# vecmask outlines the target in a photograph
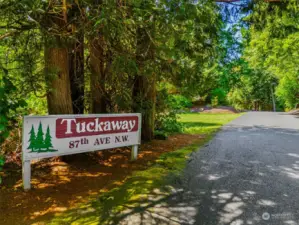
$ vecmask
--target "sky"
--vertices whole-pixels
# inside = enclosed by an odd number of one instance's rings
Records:
[[[247,4],[251,1],[249,0],[246,0],[238,2],[232,4],[224,3],[218,3],[218,4],[221,8],[221,12],[224,23],[225,23],[224,30],[228,31],[232,30],[234,26],[237,30],[234,35],[234,39],[239,42],[243,41],[242,40],[242,35],[240,29],[240,27],[236,27],[241,20],[249,12],[245,13],[242,11],[243,7],[248,5]],[[234,46],[230,49],[230,54],[228,57],[229,61],[240,57],[241,56],[239,52],[234,47],[237,47],[238,45]]]

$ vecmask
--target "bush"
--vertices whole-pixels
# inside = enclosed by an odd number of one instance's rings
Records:
[[[211,103],[213,106],[213,99],[215,102],[217,98],[217,102],[216,106],[220,105],[219,104],[223,105],[227,104],[227,97],[226,99],[227,93],[221,88],[218,88],[214,89],[211,93]]]
[[[280,81],[278,86],[276,90],[276,94],[278,98],[278,100],[284,103],[285,107],[285,108],[290,110],[296,108],[296,107],[299,102],[299,83],[297,77],[289,76],[284,76]]]
[[[218,96],[214,96],[216,97],[213,97],[211,102],[212,106],[213,107],[217,107],[219,105]]]
[[[187,108],[185,107],[190,107],[192,105],[191,101],[184,97],[185,96],[177,95],[170,95],[165,87],[158,91],[157,97],[156,108],[156,113],[155,118],[156,116],[155,125],[155,138],[160,139],[167,139],[167,138],[169,134],[182,132],[182,124],[178,122],[176,113],[180,109]]]
[[[169,103],[170,107],[174,110],[178,110],[187,108],[191,108],[192,106],[192,101],[188,98],[182,95],[169,95],[168,98]]]
[[[18,108],[26,106],[26,102],[17,98],[16,97],[17,89],[11,81],[3,75],[1,76],[0,74],[0,143],[1,145],[4,141],[9,135],[9,130],[12,129],[12,125],[11,127],[12,122],[16,122],[16,116],[17,118],[16,112]]]
[[[182,124],[178,122],[177,117],[177,115],[173,112],[168,112],[170,113],[163,114],[159,114],[156,119],[155,130],[155,134],[159,135],[163,134],[160,132],[164,132],[163,136],[167,136],[172,133],[177,133],[182,132]]]

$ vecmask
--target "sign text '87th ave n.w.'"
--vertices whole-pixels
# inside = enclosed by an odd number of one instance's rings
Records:
[[[23,165],[23,179],[24,189],[30,189],[30,179],[31,175],[30,164],[30,160],[80,153],[126,146],[132,146],[132,160],[136,159],[137,155],[138,147],[140,143],[141,125],[141,114],[97,114],[95,115],[70,115],[36,116],[25,116],[23,123],[23,147],[22,151]]]

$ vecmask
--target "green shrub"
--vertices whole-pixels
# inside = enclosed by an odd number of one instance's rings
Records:
[[[172,112],[168,112],[170,113],[160,114],[158,115],[156,119],[155,129],[158,134],[161,134],[161,132],[164,132],[166,136],[169,134],[174,133],[178,133],[182,132],[182,125],[178,120],[176,113]]]
[[[11,129],[11,123],[16,121],[16,117],[15,113],[19,107],[23,107],[26,105],[26,101],[16,98],[15,94],[17,93],[17,89],[11,81],[4,75],[0,75],[0,144],[2,144],[9,134],[9,130]]]
[[[296,108],[296,107],[299,102],[299,96],[298,98],[299,92],[299,85],[298,78],[294,76],[284,76],[280,81],[278,86],[276,90],[276,94],[278,98],[278,100],[284,103],[285,107],[285,108],[290,110]]]
[[[213,106],[213,101],[215,99],[217,98],[217,103],[216,106],[220,105],[218,104],[225,105],[227,102],[227,97],[226,99],[227,93],[221,88],[218,88],[214,89],[211,93],[211,103]]]
[[[211,103],[212,105],[212,107],[217,107],[219,105],[218,96],[214,96],[212,99]]]
[[[169,104],[172,109],[177,110],[188,108],[191,108],[192,106],[192,101],[188,98],[182,95],[169,95],[168,98]]]
[[[179,95],[175,95],[169,94],[167,88],[163,88],[158,91],[158,92],[157,96],[155,122],[155,138],[160,139],[167,139],[168,135],[174,133],[178,133],[182,132],[182,124],[178,122],[178,119],[176,114],[178,110],[188,107],[192,105],[191,101],[183,96]]]
[[[8,79],[8,74],[7,70],[0,67],[0,149],[1,151],[1,146],[6,139],[9,135],[10,130],[14,128],[15,124],[17,124],[18,113],[17,112],[18,110],[26,105],[25,101],[18,98],[17,95],[18,91],[14,84]],[[5,158],[2,152],[0,152],[0,173],[2,170],[5,162]],[[0,175],[0,185],[2,181],[1,176]]]

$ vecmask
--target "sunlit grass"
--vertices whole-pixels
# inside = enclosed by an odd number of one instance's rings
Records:
[[[225,124],[240,116],[241,114],[207,114],[193,113],[191,114],[183,114],[179,115],[179,121],[183,123],[184,127],[184,132],[190,134],[210,134],[214,132],[219,128]]]
[[[104,192],[97,198],[87,203],[57,215],[47,224],[117,224],[128,215],[135,213],[140,213],[148,209],[153,205],[166,199],[172,188],[170,184],[180,175],[185,166],[191,152],[198,150],[202,144],[212,137],[213,132],[217,131],[222,125],[236,118],[241,115],[235,114],[182,114],[179,119],[185,126],[185,132],[191,134],[205,134],[205,138],[197,141],[192,145],[170,152],[163,154],[156,160],[155,164],[146,170],[142,171],[137,171],[123,181],[119,183],[117,187],[107,192]]]

